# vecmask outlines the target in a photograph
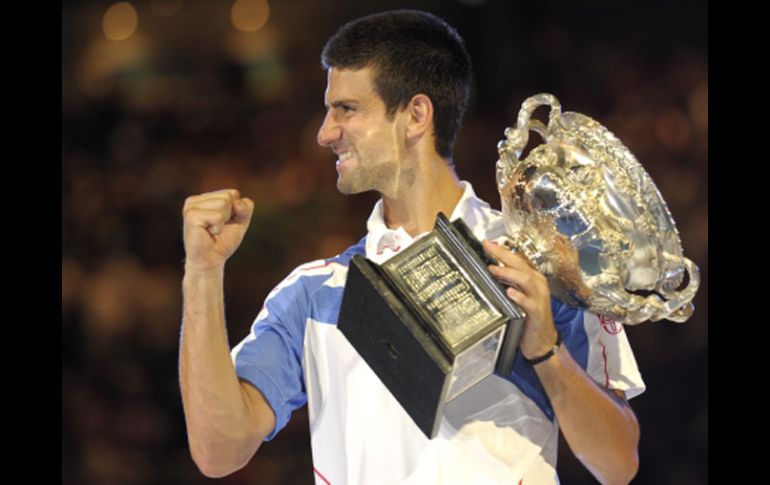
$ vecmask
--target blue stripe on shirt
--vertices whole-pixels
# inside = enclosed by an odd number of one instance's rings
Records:
[[[236,373],[239,377],[252,383],[263,395],[275,413],[276,426],[265,440],[271,440],[288,422],[293,411],[307,402],[302,361],[304,350],[304,335],[308,318],[325,323],[336,324],[344,287],[330,287],[323,285],[333,276],[334,270],[324,274],[301,274],[314,267],[298,268],[299,276],[294,273],[287,278],[296,277],[296,281],[278,290],[265,301],[266,314],[252,325],[252,339],[244,343],[235,358]],[[354,254],[364,254],[364,238],[339,256],[325,261],[325,266],[333,263],[346,266]]]
[[[563,343],[567,348],[574,359],[583,369],[587,369],[588,355],[588,338],[584,328],[583,321],[584,315],[582,310],[570,307],[551,296],[551,306],[555,326],[563,336]],[[553,421],[555,416],[554,411],[545,391],[533,367],[525,362],[522,353],[518,351],[515,358],[511,374],[503,377],[516,385],[526,395],[533,400],[548,418]]]

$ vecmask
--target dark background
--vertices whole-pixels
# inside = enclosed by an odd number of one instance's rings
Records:
[[[665,321],[626,328],[648,390],[632,402],[641,426],[640,470],[634,484],[707,484],[708,426],[707,342],[708,338],[708,63],[706,6],[701,2],[577,0],[531,2],[494,0],[333,2],[329,1],[271,0],[266,24],[250,34],[236,29],[231,21],[232,1],[180,0],[133,1],[139,21],[133,34],[124,40],[108,40],[111,23],[104,18],[111,2],[83,0],[62,5],[62,484],[182,484],[207,482],[189,458],[177,376],[183,258],[181,208],[187,195],[234,186],[257,203],[252,224],[242,246],[228,264],[225,284],[229,338],[234,345],[246,334],[268,291],[299,263],[336,254],[363,236],[374,195],[344,197],[335,191],[334,155],[316,145],[315,136],[322,118],[325,75],[319,64],[320,47],[342,23],[365,14],[400,7],[422,8],[446,19],[465,39],[474,62],[475,89],[454,154],[459,176],[473,183],[479,195],[500,207],[494,183],[495,146],[525,98],[541,91],[556,94],[565,111],[579,111],[600,120],[629,147],[655,180],[677,223],[686,255],[700,267],[702,279],[693,319],[681,325]],[[306,411],[302,409],[274,441],[265,444],[246,468],[218,482],[230,484],[313,484]],[[595,483],[562,442],[558,467],[563,484]]]

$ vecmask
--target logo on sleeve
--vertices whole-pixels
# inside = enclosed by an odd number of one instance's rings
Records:
[[[598,318],[602,327],[607,333],[612,334],[617,334],[621,332],[623,328],[622,324],[616,322],[610,319],[603,315],[597,315]]]

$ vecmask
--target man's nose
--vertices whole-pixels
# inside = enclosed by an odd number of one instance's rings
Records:
[[[341,130],[338,124],[332,119],[331,112],[327,112],[327,113],[319,130],[317,136],[317,140],[318,144],[324,147],[328,147],[332,143],[338,140],[341,135]]]

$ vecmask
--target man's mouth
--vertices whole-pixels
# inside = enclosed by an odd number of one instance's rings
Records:
[[[353,150],[345,150],[347,151],[337,152],[338,159],[336,165],[337,170],[340,170],[341,166],[345,166],[349,160],[353,159]]]

